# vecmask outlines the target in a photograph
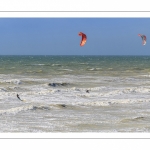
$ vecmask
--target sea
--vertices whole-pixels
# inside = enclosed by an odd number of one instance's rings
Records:
[[[43,132],[50,133],[56,133],[76,132],[80,133],[91,132],[101,132],[105,133],[124,132],[150,132],[150,56],[46,56],[42,56],[0,56],[0,133],[39,133]]]

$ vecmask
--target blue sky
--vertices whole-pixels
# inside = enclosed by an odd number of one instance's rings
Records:
[[[150,18],[0,18],[0,55],[150,55],[150,44],[149,40],[150,34]],[[87,41],[84,47],[80,47],[80,43],[81,37],[77,35],[81,31],[87,35]],[[138,33],[147,35],[147,44],[143,47],[141,38],[137,35],[140,34]]]

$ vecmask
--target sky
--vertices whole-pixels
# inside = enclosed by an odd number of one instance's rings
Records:
[[[150,55],[150,39],[149,41],[150,33],[150,18],[0,18],[0,55]],[[80,45],[81,38],[77,33],[82,32],[87,35],[87,40],[86,44],[82,47]],[[147,37],[147,42],[145,46],[142,45],[142,39],[137,34],[145,34]]]

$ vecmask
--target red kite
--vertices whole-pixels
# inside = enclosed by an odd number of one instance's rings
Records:
[[[79,31],[79,36],[82,36],[81,43],[80,41],[80,46],[84,46],[86,42],[87,38],[87,37],[84,33],[80,32]]]

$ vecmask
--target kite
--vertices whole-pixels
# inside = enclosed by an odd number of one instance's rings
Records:
[[[86,42],[87,38],[87,37],[84,33],[80,32],[79,31],[79,36],[82,36],[81,43],[80,41],[80,46],[84,46]]]
[[[142,39],[142,44],[145,45],[146,43],[146,36],[141,34],[138,34],[138,37],[139,35]]]

